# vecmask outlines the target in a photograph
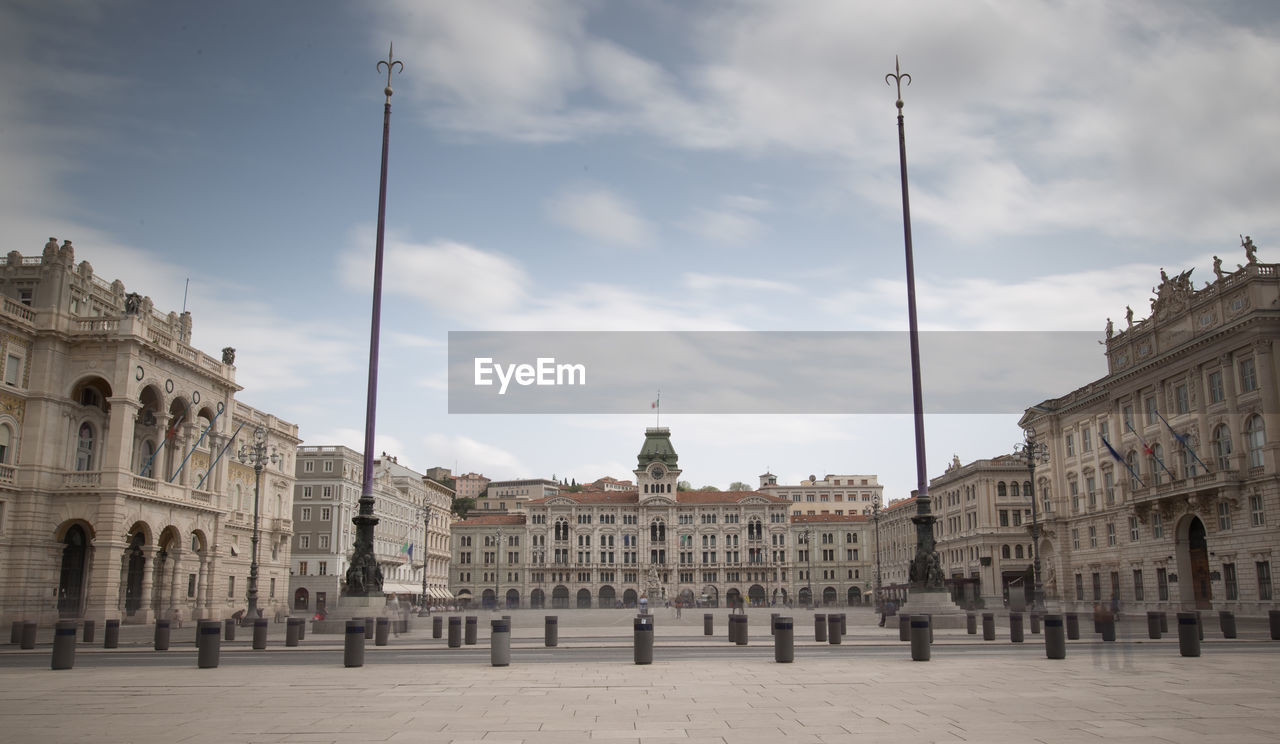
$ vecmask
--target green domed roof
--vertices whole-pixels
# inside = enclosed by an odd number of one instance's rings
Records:
[[[661,461],[670,468],[678,468],[678,457],[670,441],[670,430],[665,427],[651,427],[646,429],[645,441],[638,456],[638,467],[642,469],[654,461]]]

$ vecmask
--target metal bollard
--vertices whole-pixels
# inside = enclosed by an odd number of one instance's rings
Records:
[[[96,621],[92,620],[85,620],[83,627],[83,637],[82,639],[84,643],[93,643],[95,639]]]
[[[736,616],[738,620],[738,626],[736,640],[737,645],[748,645],[748,630],[749,624],[747,615],[740,615]]]
[[[983,633],[983,637],[984,641],[995,641],[995,620],[994,613],[983,613],[982,621]]]
[[[114,649],[118,647],[120,621],[117,619],[109,619],[105,621],[104,636],[104,649]]]
[[[73,620],[55,622],[54,639],[51,664],[51,669],[55,670],[70,669],[74,667],[77,623]]]
[[[1224,638],[1229,639],[1233,639],[1237,638],[1237,631],[1236,620],[1233,612],[1224,610],[1219,612],[1220,626]]]
[[[649,616],[639,615],[635,618],[633,643],[634,647],[634,663],[638,665],[647,665],[652,663],[653,657],[653,627]]]
[[[550,648],[558,645],[558,616],[546,616],[544,622],[544,646]]]
[[[376,626],[375,623],[374,618],[370,617],[366,617],[363,622],[365,637],[366,640],[373,640]]]
[[[781,613],[770,613],[770,634],[772,637],[775,633],[775,625]]]
[[[462,645],[462,637],[463,633],[462,626],[462,618],[459,616],[450,616],[448,619],[448,631],[447,648],[460,648]]]
[[[477,641],[478,625],[478,616],[468,616],[465,618],[464,639],[464,645],[476,645]]]
[[[511,627],[509,619],[491,619],[491,633],[490,637],[491,653],[491,665],[495,667],[504,667],[510,665],[510,645]]]
[[[1280,610],[1271,610],[1268,612],[1270,637],[1271,640],[1280,640]]]
[[[778,616],[774,623],[775,663],[794,663],[794,627],[793,618]]]
[[[977,633],[977,622],[976,613],[970,612],[966,614],[966,626],[967,634],[974,635]]]
[[[170,639],[170,620],[155,620],[155,626],[153,643],[155,651],[165,651],[169,649]]]
[[[822,613],[815,613],[814,617],[815,629],[815,641],[820,642],[827,642],[828,624],[826,615]]]
[[[1017,612],[1010,612],[1009,617],[1009,627],[1010,641],[1013,643],[1024,643],[1023,620],[1023,613]]]
[[[1064,620],[1061,615],[1049,614],[1044,617],[1044,635],[1046,654],[1047,659],[1065,659],[1066,651]]]
[[[225,621],[224,640],[228,642],[234,641],[236,636],[236,622],[232,619],[226,619]]]
[[[1114,613],[1107,612],[1100,620],[1099,625],[1103,642],[1112,642],[1116,641],[1116,622]]]
[[[365,641],[365,621],[360,619],[346,620],[345,628],[344,667],[362,667],[364,663]]]
[[[432,618],[432,639],[440,639],[443,634],[443,616],[437,615]]]
[[[910,641],[910,616],[904,612],[899,612],[899,641]]]
[[[1152,611],[1148,611],[1147,616],[1148,634],[1149,638],[1157,640],[1161,638],[1161,632],[1159,615],[1160,613]]]
[[[26,650],[34,649],[38,626],[36,622],[28,621],[24,621],[20,638],[20,648]]]
[[[1037,612],[1032,612],[1030,615],[1030,632],[1033,634],[1041,634],[1041,615]]]
[[[285,645],[287,647],[297,647],[299,644],[299,628],[302,623],[301,619],[287,618]]]
[[[23,625],[23,621],[19,620],[13,620],[11,627],[11,638],[10,643],[15,645],[20,643]]]
[[[731,643],[736,643],[736,639],[737,627],[736,622],[733,618],[737,617],[731,613],[727,618],[726,625],[727,640]]]
[[[268,626],[269,622],[266,618],[258,618],[254,619],[252,648],[255,650],[265,650],[267,643]]]
[[[1066,636],[1068,640],[1079,640],[1080,636],[1078,614],[1074,612],[1068,612],[1065,617],[1066,625]]]
[[[298,637],[299,641],[305,640],[306,636],[307,621],[305,617],[301,618],[298,618],[299,622],[298,626],[299,630],[298,633]]]
[[[1179,645],[1181,657],[1199,657],[1201,652],[1198,625],[1198,613],[1190,612],[1181,612],[1177,614]]]
[[[841,645],[841,623],[839,615],[832,614],[828,616],[828,639],[830,645]]]
[[[913,615],[909,617],[910,627],[910,640],[911,656],[913,661],[929,661],[931,656],[930,629],[931,624],[928,615]]]
[[[705,613],[703,617],[704,625],[704,636],[712,636],[714,633],[713,626],[714,628],[714,615],[710,613]]]
[[[385,617],[377,617],[375,623],[375,646],[387,646],[390,628],[389,619]]]
[[[220,660],[220,646],[221,622],[214,620],[200,620],[197,624],[197,630],[200,640],[198,644],[198,668],[217,668]]]

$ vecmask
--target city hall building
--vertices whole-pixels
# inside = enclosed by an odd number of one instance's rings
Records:
[[[680,491],[677,485],[682,471],[667,428],[647,428],[635,471],[635,487],[631,490],[567,492],[526,502],[524,514],[480,514],[453,525],[451,588],[460,601],[482,606],[569,608],[636,606],[643,597],[652,605],[673,602],[711,606],[806,602],[810,593],[840,605],[855,596],[859,602],[870,591],[870,556],[864,551],[866,518],[851,515],[805,526],[816,549],[801,560],[791,519],[792,500],[755,491]]]
[[[269,613],[286,607],[296,426],[238,402],[233,348],[214,358],[192,346],[191,314],[157,312],[151,300],[97,276],[88,262],[76,263],[72,245],[51,239],[38,256],[10,252],[0,267],[0,510],[0,618],[47,623],[59,618],[118,619],[125,623],[147,623],[159,617],[220,618],[246,608],[256,503],[259,533],[258,606]],[[235,457],[242,444],[261,442],[267,458],[261,471]]]

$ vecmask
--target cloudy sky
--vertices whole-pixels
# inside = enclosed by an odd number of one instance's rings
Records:
[[[78,257],[168,309],[180,310],[187,278],[196,345],[210,353],[234,345],[243,400],[299,424],[306,443],[361,446],[384,84],[375,67],[392,42],[405,70],[394,77],[378,446],[414,467],[443,465],[496,477],[628,477],[652,413],[647,395],[630,415],[449,415],[446,370],[448,331],[901,331],[906,324],[895,92],[884,83],[897,55],[914,82],[904,92],[921,328],[933,330],[1092,331],[1133,306],[1141,319],[1161,267],[1206,279],[1215,253],[1230,267],[1244,260],[1238,235],[1251,234],[1264,262],[1280,258],[1280,7],[1270,2],[701,2],[445,1],[148,3],[11,0],[0,5],[0,223],[5,250],[37,255],[49,236],[74,240]],[[910,416],[689,415],[670,402],[663,410],[688,480],[721,487],[772,470],[788,483],[813,473],[877,473],[894,499],[915,486]],[[1014,413],[928,416],[928,470],[1008,451],[1019,436]],[[951,381],[951,361],[924,357],[924,389]],[[993,376],[1017,373],[1018,357],[986,359]],[[636,355],[679,353],[647,344]],[[1103,374],[1101,354],[1084,366]]]

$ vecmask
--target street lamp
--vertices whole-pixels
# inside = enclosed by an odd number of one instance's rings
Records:
[[[880,510],[879,500],[873,501],[872,512],[875,534],[876,565],[875,582],[875,605],[878,611],[882,606],[883,600],[881,596],[882,589],[881,576],[881,565],[879,532]]]
[[[431,505],[425,502],[418,508],[418,514],[424,521],[424,536],[422,556],[423,561],[422,578],[422,590],[420,600],[419,617],[425,616],[427,612],[427,574],[429,555],[429,546],[430,540],[429,529],[431,514]]]
[[[253,467],[255,474],[254,504],[250,575],[248,585],[248,618],[255,619],[261,615],[258,606],[258,577],[259,569],[258,558],[260,487],[261,473],[268,462],[274,464],[281,460],[275,446],[269,446],[266,440],[267,434],[264,428],[258,426],[253,433],[254,444],[242,444],[236,458],[243,464],[249,464]]]
[[[494,609],[496,612],[499,608],[500,578],[500,569],[503,531],[501,527],[497,527],[496,536],[497,542],[495,552],[495,590]]]
[[[1026,491],[1031,501],[1032,515],[1032,525],[1033,587],[1032,606],[1036,609],[1043,609],[1044,604],[1043,589],[1041,578],[1041,562],[1039,552],[1038,510],[1034,490],[1036,462],[1048,462],[1049,457],[1047,447],[1044,443],[1035,441],[1035,429],[1029,426],[1026,430],[1026,442],[1015,445],[1014,454],[1027,462],[1029,476],[1029,482]]]
[[[808,564],[808,572],[806,578],[806,588],[809,592],[808,598],[809,600],[809,608],[813,610],[814,604],[814,598],[812,588],[812,549],[810,541],[810,529],[806,527],[801,533],[802,541],[806,547],[806,553]]]

